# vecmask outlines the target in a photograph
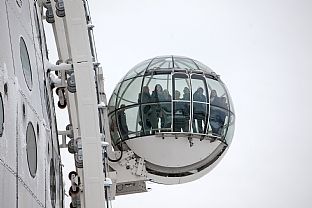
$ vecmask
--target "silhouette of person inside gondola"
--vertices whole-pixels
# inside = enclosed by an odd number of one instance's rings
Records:
[[[117,119],[120,132],[122,140],[125,140],[129,138],[128,134],[129,134],[127,123],[125,111],[125,106],[123,103],[120,107],[120,109],[117,113]]]
[[[171,126],[171,118],[172,120],[171,113],[171,101],[172,99],[170,94],[168,90],[166,89],[164,89],[162,95],[159,100],[160,101],[161,109],[161,114],[160,118],[161,120],[161,125],[162,131],[169,131],[169,129]]]
[[[211,93],[210,100],[211,100],[210,119],[210,125],[212,129],[212,134],[217,136],[221,136],[223,127],[225,122],[227,105],[226,104],[226,98],[224,97],[218,97],[216,90],[212,90]]]
[[[177,89],[175,92],[174,100],[175,98],[174,107],[174,111],[173,128],[174,132],[181,132],[181,128],[183,131],[184,132],[188,132],[189,128],[188,130],[189,125],[188,124],[189,120],[188,121],[187,117],[189,118],[189,109],[187,109],[187,103],[182,101],[182,100],[180,97],[180,93]]]
[[[150,102],[152,103],[151,106],[151,112],[149,115],[149,119],[151,123],[152,129],[152,134],[153,134],[157,131],[158,131],[159,126],[158,128],[159,119],[162,115],[161,114],[161,107],[159,102],[163,99],[163,89],[161,85],[160,84],[156,84],[154,90],[151,95],[151,99]]]
[[[152,127],[150,119],[151,109],[151,105],[149,104],[151,100],[151,96],[149,91],[149,87],[148,86],[144,86],[142,89],[142,93],[139,93],[138,100],[139,105],[140,103],[139,112],[139,116],[141,120],[140,122],[141,128],[141,135],[146,135],[150,134],[151,127]]]
[[[207,114],[206,108],[206,104],[205,104],[207,101],[206,97],[203,93],[204,91],[202,87],[199,87],[193,95],[193,128],[195,133],[203,133],[204,131],[205,122],[205,118]],[[195,119],[197,122],[198,132],[195,123]],[[199,103],[200,102],[202,103]]]

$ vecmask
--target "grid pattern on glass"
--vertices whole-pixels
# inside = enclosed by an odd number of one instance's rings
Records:
[[[0,92],[0,138],[3,134],[4,126],[4,107],[3,102],[2,95]]]
[[[124,108],[124,106],[116,112],[116,118],[120,135],[122,140],[127,140],[127,139],[139,136],[141,131],[142,125],[141,119],[139,111],[139,107],[138,105],[130,108]]]
[[[172,131],[172,108],[171,95],[170,98],[170,102],[163,102],[159,103],[160,107],[160,127],[162,132],[167,132]]]
[[[173,112],[173,131],[176,132],[189,132],[190,122],[190,103],[191,99],[190,94],[190,82],[189,77],[187,74],[177,73],[173,75],[173,89],[174,93]]]
[[[183,57],[174,57],[174,67],[177,68],[184,69],[188,69],[197,70],[198,68],[194,61],[191,59]]]
[[[173,56],[166,56],[162,57],[158,57],[154,58],[148,67],[148,70],[159,69],[169,69],[173,68],[172,57]]]
[[[146,69],[150,63],[152,59],[147,59],[149,60],[146,60],[138,64],[131,69],[125,76],[123,80],[129,79],[130,78],[139,76],[143,75]]]
[[[116,113],[114,113],[109,116],[110,132],[112,141],[116,144],[120,141],[121,137],[120,139],[117,123],[117,120],[115,114]]]
[[[193,60],[200,70],[202,70],[207,73],[210,74],[212,72],[213,72],[209,67],[196,60]]]
[[[205,133],[207,122],[208,112],[209,106],[207,106],[208,98],[207,88],[205,78],[203,76],[195,74],[191,76],[192,91],[193,95],[193,100],[192,105],[193,103],[193,108],[192,127],[193,133]]]
[[[26,45],[26,44],[23,38],[21,36],[20,41],[20,56],[23,72],[26,83],[29,90],[32,90],[32,84],[33,86],[32,79],[32,74],[31,65],[28,52]]]
[[[207,80],[208,88],[210,92],[210,104],[214,106],[217,106],[221,108],[229,110],[228,100],[226,91],[222,83],[216,80],[208,78]]]
[[[172,84],[171,79],[171,74],[162,74],[160,75],[153,75],[147,76],[144,78],[143,87],[141,98],[141,103],[156,102],[170,101],[171,99]],[[149,94],[151,95],[149,97],[148,93]]]
[[[34,128],[31,122],[29,122],[27,126],[26,135],[26,148],[28,165],[31,176],[34,178],[36,174],[37,168],[37,148],[36,137],[35,133]]]
[[[231,97],[229,93],[227,92],[229,92],[226,86],[224,84],[223,86],[226,91],[228,107],[231,113],[235,114],[235,112],[233,102]]]
[[[111,112],[116,109],[116,102],[118,91],[120,87],[120,83],[118,83],[111,96],[108,104],[109,111]]]
[[[122,106],[123,105],[127,106],[137,104],[139,100],[139,98],[138,96],[141,91],[141,86],[143,77],[138,77],[124,81],[121,85],[120,89],[118,93],[117,100],[117,105],[116,105],[118,108]]]
[[[211,104],[210,108],[210,112],[209,121],[211,131],[208,132],[212,134],[212,135],[221,136],[221,137],[225,137],[226,131],[228,124],[229,115],[229,111],[223,108],[221,108],[217,106],[212,106]]]
[[[219,137],[223,140],[227,135],[227,129],[231,123],[231,119],[229,110],[231,102],[226,89],[222,82],[209,76],[212,70],[199,62],[185,57],[163,56],[145,61],[133,68],[132,71],[138,66],[145,66],[142,74],[135,73],[135,77],[129,79],[125,79],[116,88],[109,103],[111,136],[115,144],[123,140],[141,136],[154,134],[158,132],[184,132],[200,134],[207,134]],[[176,63],[181,66],[175,66]],[[174,67],[167,71],[170,67]]]

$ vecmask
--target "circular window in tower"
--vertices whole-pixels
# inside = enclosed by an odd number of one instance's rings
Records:
[[[29,122],[27,127],[26,136],[26,144],[27,158],[29,170],[32,177],[34,178],[36,174],[37,168],[37,148],[36,137],[33,125],[31,122]]]
[[[2,95],[0,92],[0,138],[3,134],[4,126],[4,107],[3,102]]]
[[[21,36],[20,41],[20,55],[23,72],[26,83],[29,90],[32,90],[32,84],[33,86],[32,79],[32,74],[30,61],[28,52],[26,44],[23,38]]]

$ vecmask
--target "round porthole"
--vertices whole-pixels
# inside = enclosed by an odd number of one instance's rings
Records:
[[[32,123],[30,122],[29,122],[27,127],[26,136],[26,143],[27,159],[29,170],[32,177],[34,178],[36,174],[37,168],[37,147],[35,131]]]
[[[55,169],[53,159],[51,159],[50,164],[50,191],[51,203],[53,208],[55,207],[56,197],[56,184]]]
[[[4,107],[3,102],[2,95],[0,92],[0,137],[2,137],[4,128]]]
[[[26,44],[23,38],[21,36],[20,41],[20,56],[23,72],[26,83],[29,90],[32,90],[32,84],[33,86],[32,79],[32,73],[30,61],[28,52]]]

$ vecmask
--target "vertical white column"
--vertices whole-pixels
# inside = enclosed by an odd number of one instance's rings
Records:
[[[105,204],[104,183],[104,177],[102,161],[101,142],[99,124],[98,110],[96,93],[95,80],[92,59],[86,22],[85,12],[82,0],[64,0],[65,10],[66,14],[64,18],[64,22],[67,40],[69,45],[69,53],[73,63],[77,91],[75,96],[76,102],[79,132],[82,139],[83,159],[83,182],[84,204],[81,205],[86,208],[103,208]]]

